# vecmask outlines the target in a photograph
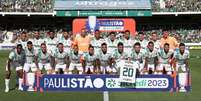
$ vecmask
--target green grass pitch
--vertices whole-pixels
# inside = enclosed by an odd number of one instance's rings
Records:
[[[177,93],[171,94],[168,92],[109,92],[109,95],[110,101],[200,101],[201,97],[201,58],[195,58],[197,57],[201,57],[201,50],[192,50],[190,51],[191,57],[190,62],[190,66],[192,77],[192,90],[191,92],[186,94],[184,93]],[[8,51],[0,51],[0,97],[0,101],[65,101],[102,101],[103,99],[102,92],[48,92],[42,93],[36,92],[38,93],[30,92],[22,92],[15,90],[13,90],[8,93],[4,93],[4,81],[5,69],[6,61],[8,57]],[[10,86],[11,88],[15,86],[15,80],[16,82],[15,78],[14,80],[15,74],[13,74],[12,77],[11,85]]]

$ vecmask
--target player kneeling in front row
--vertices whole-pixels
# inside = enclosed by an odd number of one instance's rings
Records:
[[[11,52],[10,51],[8,62],[6,68],[6,72],[5,85],[6,89],[5,87],[5,92],[9,92],[9,85],[11,73],[11,67],[15,68],[16,71],[19,78],[19,85],[18,90],[23,90],[22,85],[23,81],[22,77],[23,79],[23,67],[25,59],[25,54],[22,48],[22,45],[20,44],[18,44],[16,48]]]
[[[142,48],[141,50],[141,46],[139,42],[138,42],[134,44],[133,49],[130,56],[131,61],[137,62],[139,65],[140,66],[136,66],[140,68],[137,68],[137,73],[140,74],[138,73],[143,74],[144,70],[144,64],[145,56],[145,52]]]
[[[83,54],[82,64],[84,69],[84,72],[88,74],[93,74],[98,73],[98,69],[96,68],[97,62],[97,57],[94,52],[94,47],[91,45],[90,44],[88,49],[90,50],[88,52]]]
[[[165,43],[164,46],[165,47],[160,50],[159,50],[158,54],[159,64],[157,67],[157,70],[158,74],[166,74],[171,75],[173,71],[172,64],[173,51],[169,49],[169,44],[167,43]]]
[[[120,64],[121,66],[122,60],[128,60],[128,54],[124,52],[124,46],[122,42],[119,42],[117,45],[117,49],[115,50],[114,51],[112,55],[112,59],[111,62],[112,60],[112,65],[113,73],[119,73],[120,71],[120,67],[119,69],[120,65],[119,67]]]
[[[64,45],[61,43],[60,42],[57,46],[57,48],[54,53],[54,56],[53,54],[54,60],[53,58],[54,63],[53,63],[55,67],[55,72],[58,74],[64,74],[62,73],[67,74],[67,66],[68,62],[67,64],[68,60],[68,56],[66,52],[64,50]]]
[[[41,50],[40,48],[36,54],[36,55],[35,59],[36,67],[40,69],[41,72],[44,68],[47,73],[48,74],[52,74],[53,73],[53,69],[52,68],[51,63],[53,59],[50,53],[47,52],[47,48],[45,43],[42,43],[41,46]]]
[[[98,66],[101,74],[112,74],[116,72],[116,69],[114,68],[112,68],[111,61],[112,56],[107,50],[107,44],[106,43],[102,43],[101,46],[101,50],[99,51],[98,58]]]
[[[186,92],[185,85],[186,87],[187,78],[187,74],[189,70],[189,65],[188,60],[189,62],[188,58],[189,60],[189,51],[185,49],[185,45],[184,43],[180,43],[179,47],[179,51],[175,51],[174,54],[173,59],[174,57],[174,61],[176,64],[176,68],[175,68],[178,73],[179,81],[180,88],[179,91],[182,92]]]
[[[24,80],[26,81],[26,85],[27,85],[29,86],[28,91],[34,91],[33,87],[34,85],[35,78],[35,74],[37,70],[36,66],[34,60],[35,62],[35,51],[33,47],[33,45],[31,41],[28,41],[27,44],[27,48],[25,48],[25,54],[26,58],[23,70],[24,70],[24,78],[25,76]]]
[[[79,74],[82,74],[83,73],[83,69],[81,61],[82,55],[80,53],[77,45],[74,45],[73,48],[69,53],[69,62],[70,64],[68,69],[68,73],[71,74],[72,74],[74,69],[77,69]]]
[[[151,40],[148,44],[148,48],[146,49],[145,64],[144,70],[145,68],[144,72],[143,70],[144,74],[153,74],[157,73],[155,72],[157,64],[158,64],[158,54],[156,49],[154,49],[154,44]]]

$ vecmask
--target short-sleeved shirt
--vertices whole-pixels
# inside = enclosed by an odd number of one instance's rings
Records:
[[[145,50],[147,48],[148,42],[148,41],[144,39],[145,40],[139,41],[141,40],[136,41],[140,43],[142,49]]]
[[[81,63],[81,61],[82,55],[78,53],[79,54],[75,54],[75,53],[72,49],[68,54],[70,62],[73,63]]]
[[[130,53],[132,50],[133,46],[135,42],[134,40],[130,38],[128,39],[127,39],[124,38],[118,41],[121,42],[124,44],[124,52],[126,52],[127,54],[131,54]]]
[[[58,39],[56,38],[50,39],[52,38],[47,38],[46,37],[45,42],[47,46],[48,51],[53,53],[56,49],[57,43],[58,43]]]
[[[173,56],[176,60],[178,64],[183,65],[184,64],[186,59],[189,59],[190,55],[189,56],[189,51],[187,50],[186,49],[182,55],[180,51],[176,51],[174,52],[174,56]]]
[[[117,48],[117,45],[119,41],[117,39],[113,41],[112,41],[108,38],[107,40],[106,38],[107,48],[108,46],[108,51],[109,53],[113,53]]]
[[[88,35],[87,35],[84,37],[80,36],[82,35],[78,35],[75,37],[75,41],[74,44],[75,42],[78,46],[80,52],[88,52],[88,48],[91,40],[91,37]]]
[[[142,50],[142,48],[138,54],[135,50],[133,50],[130,55],[130,58],[131,60],[136,62],[143,63],[146,55],[145,51]]]
[[[101,44],[105,42],[105,40],[101,38],[97,40],[96,38],[93,38],[90,43],[94,48],[95,54],[99,54],[98,53],[101,47]]]
[[[173,37],[168,36],[165,40],[165,38],[161,38],[160,40],[160,44],[162,48],[166,42],[167,43],[170,45],[170,49],[173,50],[178,47],[178,43],[176,39]]]
[[[110,60],[112,56],[113,55],[107,52],[104,54],[101,49],[99,52],[99,54],[97,54],[97,56],[100,61],[100,65],[103,66],[109,66],[108,61],[109,63],[109,58]]]
[[[25,63],[34,63],[35,59],[34,59],[36,52],[33,47],[30,51],[27,47],[25,50],[25,53],[26,59]]]
[[[43,53],[41,49],[37,51],[39,52],[36,53],[36,56],[38,56],[38,62],[43,64],[48,63],[50,63],[51,58],[51,54],[47,52],[45,53]]]
[[[70,38],[66,39],[63,37],[62,36],[60,40],[58,40],[58,43],[63,43],[65,52],[69,52],[72,45],[72,40],[71,42]]]
[[[169,60],[170,60],[174,52],[171,50],[170,50],[166,53],[163,48],[161,48],[158,53],[158,55],[159,63],[164,64],[169,64]]]
[[[39,50],[41,45],[41,44],[45,42],[44,39],[38,38],[40,39],[33,38],[35,39],[31,40],[33,44],[35,50]]]
[[[20,51],[22,52],[19,54],[17,53],[16,49],[12,51],[11,51],[9,55],[9,59],[13,61],[11,62],[17,65],[23,66],[23,65],[25,61],[25,55],[24,51]]]
[[[55,58],[56,64],[58,64],[62,65],[66,63],[66,59],[68,56],[66,52],[65,51],[61,52],[60,53],[58,49],[56,49],[56,51],[54,53],[53,57]]]
[[[158,57],[158,51],[154,49],[155,50],[151,51],[148,49],[146,49],[146,53],[147,63],[150,64],[154,64],[156,57]]]
[[[160,42],[159,40],[155,40],[157,41],[152,41],[154,44],[154,49],[156,50],[160,49],[160,45],[161,47]]]
[[[113,59],[117,62],[121,60],[126,60],[128,58],[128,54],[124,52],[120,53],[117,48],[113,53],[112,56]]]
[[[27,46],[27,42],[30,40],[24,40],[24,41],[20,39],[21,40],[18,40],[16,44],[21,44],[23,49],[25,49]]]
[[[84,53],[83,56],[84,61],[85,59],[86,65],[87,66],[93,66],[93,63],[96,61],[97,57],[95,54],[91,55],[87,52],[88,53]]]

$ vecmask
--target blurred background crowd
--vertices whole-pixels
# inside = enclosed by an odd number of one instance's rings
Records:
[[[0,12],[53,12],[54,0],[0,0]],[[155,12],[187,12],[191,11],[196,12],[201,11],[201,0],[151,0],[152,2],[152,11]]]
[[[157,32],[159,36],[159,38],[162,37],[162,30],[165,29],[169,32],[171,36],[175,37],[179,42],[192,43],[200,43],[201,41],[201,28],[197,28],[184,26],[180,28],[174,29],[174,27],[173,26],[170,30],[168,27],[169,26],[152,26],[147,25],[145,26],[138,26],[136,34],[141,31],[145,33],[147,39],[149,39],[152,32]],[[1,44],[4,40],[8,40],[8,39],[12,42],[15,42],[19,37],[21,33],[21,32],[26,31],[28,34],[30,39],[31,38],[33,37],[33,34],[36,30],[26,29],[11,29],[7,30],[3,28],[0,28],[0,40]],[[41,37],[44,38],[48,36],[49,35],[47,35],[50,30],[48,28],[44,28],[42,29],[38,29],[37,32],[38,30],[41,34]],[[62,34],[63,30],[64,29],[56,29],[55,27],[54,31],[57,36],[60,36]],[[117,32],[116,35],[117,38],[122,36],[122,34],[121,32]],[[109,33],[101,33],[102,37],[107,37]],[[72,31],[70,30],[67,31],[72,35],[78,34],[76,33],[72,33]],[[12,37],[13,38],[8,38],[10,37]],[[52,29],[51,30],[52,32]]]
[[[53,12],[53,10],[54,0],[0,0],[0,12]]]

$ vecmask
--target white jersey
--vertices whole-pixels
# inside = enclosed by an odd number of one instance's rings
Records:
[[[125,38],[121,40],[118,41],[121,42],[124,44],[124,52],[126,52],[127,54],[131,54],[130,53],[132,50],[133,46],[135,42],[134,40],[130,38],[129,39],[125,39]]]
[[[154,64],[155,60],[158,56],[158,54],[157,50],[153,49],[155,50],[151,51],[148,49],[146,49],[146,53],[147,61],[148,64]]]
[[[63,37],[62,36],[60,40],[58,40],[58,43],[63,43],[65,52],[70,52],[71,47],[72,43],[73,42],[69,39],[71,38],[66,39]]]
[[[117,39],[113,41],[112,41],[108,38],[106,41],[107,45],[108,49],[107,47],[109,53],[113,53],[117,48],[118,41],[117,40]]]
[[[98,39],[94,38],[90,41],[90,43],[94,48],[95,55],[96,53],[97,55],[101,47],[101,44],[104,43],[104,39],[101,38],[97,40]]]
[[[173,51],[169,50],[168,53],[165,53],[164,49],[160,49],[158,53],[158,55],[159,63],[164,64],[169,64],[169,60],[171,59],[173,55]]]
[[[154,45],[154,49],[157,50],[161,49],[160,48],[160,41],[158,40],[154,41],[153,40]]]
[[[18,40],[16,44],[21,44],[23,49],[25,49],[27,46],[27,42],[30,40],[26,40],[24,41],[20,39],[21,40]]]
[[[143,63],[146,55],[145,51],[141,50],[140,51],[138,54],[135,50],[133,50],[130,55],[130,59],[133,61],[141,63]]]
[[[30,51],[27,47],[25,50],[25,53],[26,59],[25,63],[29,63],[30,64],[34,63],[34,59],[36,52],[33,47]]]
[[[119,79],[121,83],[122,82],[135,83],[136,79],[135,81],[136,77],[136,69],[139,68],[139,64],[137,62],[125,60],[121,60],[121,61],[117,63],[117,68],[120,68],[120,74],[118,75],[120,75]]]
[[[108,64],[109,60],[109,58],[110,60],[112,56],[113,55],[107,52],[105,54],[101,51],[103,50],[100,50],[98,56],[97,54],[97,58],[98,58],[100,62],[100,66],[109,66],[109,62]]]
[[[45,42],[47,46],[48,52],[52,53],[53,55],[53,53],[56,49],[58,41],[57,38],[51,39],[52,38],[47,38],[46,37]]]
[[[119,53],[119,51],[117,49],[113,52],[112,57],[113,58],[114,58],[116,62],[120,61],[121,60],[126,60],[128,58],[128,54],[124,52],[123,53]]]
[[[60,53],[58,49],[55,50],[57,51],[55,51],[53,56],[55,59],[56,64],[62,65],[66,64],[66,60],[65,60],[68,56],[66,52],[65,51],[61,52]]]
[[[23,50],[19,55],[16,50],[15,48],[11,53],[10,51],[9,57],[10,61],[11,59],[13,64],[23,66],[23,65],[25,61],[25,54]]]
[[[39,52],[36,53],[36,56],[38,56],[38,62],[43,64],[50,63],[51,58],[51,54],[47,52],[45,53],[43,53],[41,49],[37,51]]]
[[[45,42],[44,40],[40,38],[38,39],[34,38],[32,41],[33,45],[35,50],[39,50],[41,45],[41,44]]]
[[[82,55],[78,53],[79,54],[75,54],[73,50],[71,50],[68,55],[69,57],[69,61],[72,63],[77,64],[81,63],[81,61]]]
[[[137,42],[139,42],[141,46],[142,49],[145,50],[147,48],[148,42],[147,40],[141,40],[143,41],[138,40]]]
[[[189,56],[189,51],[187,50],[186,49],[182,55],[180,52],[181,51],[176,51],[174,52],[174,56],[172,56],[176,59],[177,63],[177,64],[181,65],[185,64],[185,60],[188,59],[189,59],[190,55]]]
[[[85,60],[86,64],[86,66],[93,66],[93,63],[96,61],[97,57],[95,54],[91,55],[87,52],[88,53],[83,54],[83,59]]]

